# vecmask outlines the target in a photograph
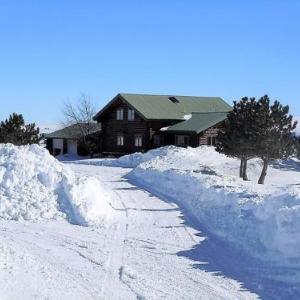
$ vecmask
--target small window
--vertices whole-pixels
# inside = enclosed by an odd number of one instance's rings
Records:
[[[185,135],[176,135],[175,138],[175,144],[178,146],[188,146],[189,144],[189,136]]]
[[[135,144],[134,142],[135,147],[142,147],[142,136],[135,136]]]
[[[123,109],[117,109],[117,120],[123,120]]]
[[[161,144],[161,136],[159,135],[154,135],[154,145],[156,146],[160,146]]]
[[[215,146],[216,146],[217,141],[215,136],[213,137],[212,138],[212,145]]]
[[[124,136],[122,135],[118,135],[117,138],[117,146],[123,146],[124,144]]]
[[[135,113],[133,109],[128,109],[128,120],[133,121],[135,116]]]
[[[208,137],[207,138],[207,145],[214,146],[216,145],[216,137],[214,136],[210,136]]]
[[[213,137],[209,136],[207,138],[207,145],[211,145],[212,143],[212,138]]]

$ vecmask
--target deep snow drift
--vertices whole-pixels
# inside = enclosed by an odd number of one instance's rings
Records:
[[[222,239],[258,258],[283,264],[298,264],[300,260],[300,165],[299,160],[291,160],[274,164],[269,169],[265,186],[256,184],[261,170],[261,163],[257,159],[249,162],[249,176],[252,181],[246,182],[237,177],[239,169],[239,161],[218,153],[211,147],[187,148],[177,148],[172,146],[153,150],[145,154],[137,153],[125,156],[115,160],[99,160],[87,161],[88,164],[118,166],[135,168],[128,176],[139,184],[150,190],[155,191],[178,203],[187,209],[196,217],[200,224]]]
[[[101,185],[97,179],[84,177],[79,179],[75,177],[73,171],[50,155],[48,151],[36,145],[16,147],[10,144],[0,144],[0,219],[9,220],[28,220],[51,219],[59,219],[64,218],[74,224],[84,225],[93,224],[101,224],[111,213],[111,208],[108,203],[109,199],[109,195],[107,191],[103,190]]]

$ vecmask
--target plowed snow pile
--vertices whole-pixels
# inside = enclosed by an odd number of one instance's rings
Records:
[[[0,144],[0,219],[11,220],[28,220],[51,219],[60,219],[65,218],[71,223],[81,225],[100,224],[111,215],[111,208],[109,204],[109,195],[103,190],[99,180],[92,178],[76,178],[73,172],[50,155],[48,151],[36,145],[16,147],[10,144]]]
[[[252,181],[246,182],[242,181],[238,176],[240,161],[218,154],[212,147],[186,148],[166,147],[143,154],[135,154],[123,157],[110,164],[135,167],[129,175],[133,180],[151,191],[155,191],[178,203],[196,217],[200,224],[222,239],[229,241],[231,245],[242,248],[251,255],[267,260],[283,263],[300,264],[300,163],[297,159],[273,164],[269,169],[265,185],[258,185],[257,181],[261,170],[261,163],[257,159],[249,162],[249,176]]]

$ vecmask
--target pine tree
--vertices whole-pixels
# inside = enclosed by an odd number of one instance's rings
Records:
[[[256,111],[257,101],[253,98],[244,97],[238,102],[234,102],[233,110],[229,112],[224,128],[219,132],[217,139],[217,145],[216,150],[229,156],[238,158],[241,160],[240,169],[240,177],[244,180],[248,180],[247,171],[247,164],[248,160],[254,157],[255,150],[254,147],[256,123]]]
[[[39,130],[34,123],[26,125],[22,114],[13,113],[9,118],[1,122],[0,127],[0,143],[11,143],[15,145],[19,145],[34,144],[39,142]]]
[[[294,154],[295,148],[295,140],[293,132],[297,125],[297,122],[293,122],[293,117],[289,113],[289,107],[281,105],[277,100],[271,106],[269,97],[266,95],[259,99],[256,113],[257,117],[258,125],[256,129],[257,131],[255,145],[256,156],[262,159],[263,163],[262,171],[258,183],[260,184],[264,184],[269,163],[274,160],[279,159],[285,159]]]
[[[300,159],[300,138],[299,136],[295,136],[294,141],[295,154],[298,159]]]

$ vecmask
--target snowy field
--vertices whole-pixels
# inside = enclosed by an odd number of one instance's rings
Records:
[[[249,172],[252,182],[244,182],[237,178],[238,162],[215,153],[212,148],[186,149],[171,147],[162,148],[143,154],[135,154],[118,159],[90,160],[62,163],[53,158],[44,150],[36,146],[18,148],[0,144],[0,299],[300,299],[299,241],[300,237],[299,162],[295,160],[275,164],[270,169],[265,186],[258,186],[256,182],[260,167],[256,162],[250,163]]]

